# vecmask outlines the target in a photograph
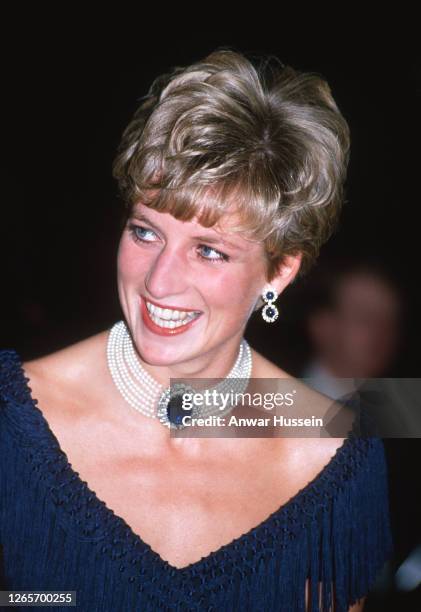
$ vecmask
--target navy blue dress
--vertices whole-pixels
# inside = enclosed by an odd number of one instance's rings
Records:
[[[76,591],[76,609],[85,612],[145,612],[161,610],[300,612],[305,610],[305,582],[307,577],[315,587],[310,590],[309,608],[312,612],[329,611],[333,600],[336,612],[347,612],[352,603],[368,593],[385,562],[393,553],[393,543],[390,524],[386,461],[382,439],[348,437],[319,475],[256,527],[187,567],[178,569],[166,562],[96,495],[72,468],[31,393],[19,355],[13,350],[1,350],[0,355],[0,543],[1,547],[0,590]],[[51,611],[64,608],[47,607]]]

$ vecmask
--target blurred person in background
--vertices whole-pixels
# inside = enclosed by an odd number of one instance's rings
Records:
[[[307,317],[307,331],[312,349],[312,355],[301,376],[311,378],[311,385],[327,395],[335,399],[354,390],[358,382],[351,379],[362,379],[384,377],[391,373],[396,358],[402,346],[402,335],[404,299],[393,279],[378,263],[352,261],[333,267],[320,268],[313,281],[319,294],[318,301]]]

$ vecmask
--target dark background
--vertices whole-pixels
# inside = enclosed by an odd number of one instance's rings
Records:
[[[0,347],[17,349],[25,360],[53,351],[97,332],[121,318],[116,289],[116,253],[122,207],[110,169],[122,131],[154,78],[177,65],[186,65],[205,56],[217,47],[226,46],[253,56],[270,53],[299,70],[318,72],[327,79],[335,99],[351,128],[351,158],[341,227],[322,250],[320,262],[353,256],[378,258],[395,277],[408,303],[404,348],[394,367],[393,376],[419,377],[420,294],[419,289],[419,230],[417,215],[420,204],[419,133],[420,71],[410,18],[404,24],[397,18],[387,26],[379,20],[367,25],[364,15],[348,33],[343,30],[347,15],[339,15],[335,25],[320,27],[308,17],[306,34],[299,19],[261,14],[246,27],[237,21],[199,19],[195,25],[177,26],[163,8],[162,16],[115,16],[105,28],[102,14],[88,23],[84,16],[24,14],[4,24],[2,75],[4,109],[2,127],[4,161],[3,200],[1,220],[2,276]],[[420,541],[419,508],[413,500],[419,486],[419,440],[386,440],[386,447],[390,471],[392,520],[397,545],[396,566],[404,559],[415,542]],[[281,297],[282,316],[276,328],[267,328],[257,316],[247,332],[255,348],[293,373],[301,366],[307,350],[302,330],[303,305],[300,282]],[[417,606],[414,594],[388,596],[390,609],[412,610]],[[389,609],[384,602],[370,599],[366,609]]]

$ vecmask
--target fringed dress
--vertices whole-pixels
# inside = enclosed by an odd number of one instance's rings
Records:
[[[1,350],[0,359],[0,590],[19,591],[76,591],[76,609],[85,612],[213,611],[218,612],[305,612],[305,585],[307,578],[310,585],[308,607],[309,612],[329,612],[347,612],[350,606],[368,593],[393,550],[389,511],[386,459],[382,439],[374,437],[348,437],[322,471],[300,491],[256,527],[194,563],[179,569],[166,562],[96,495],[72,468],[31,393],[19,355],[13,350]],[[64,609],[60,606],[48,606],[49,611]]]

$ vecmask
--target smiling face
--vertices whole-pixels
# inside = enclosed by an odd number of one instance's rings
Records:
[[[199,359],[206,355],[215,357],[238,346],[249,318],[266,283],[266,262],[263,243],[251,241],[242,234],[229,232],[230,223],[236,217],[225,215],[218,229],[206,228],[196,221],[180,221],[168,213],[158,212],[140,203],[133,208],[121,237],[118,253],[118,291],[124,315],[139,354],[144,361],[153,365],[172,365]],[[282,287],[276,280],[273,284],[280,293]]]

